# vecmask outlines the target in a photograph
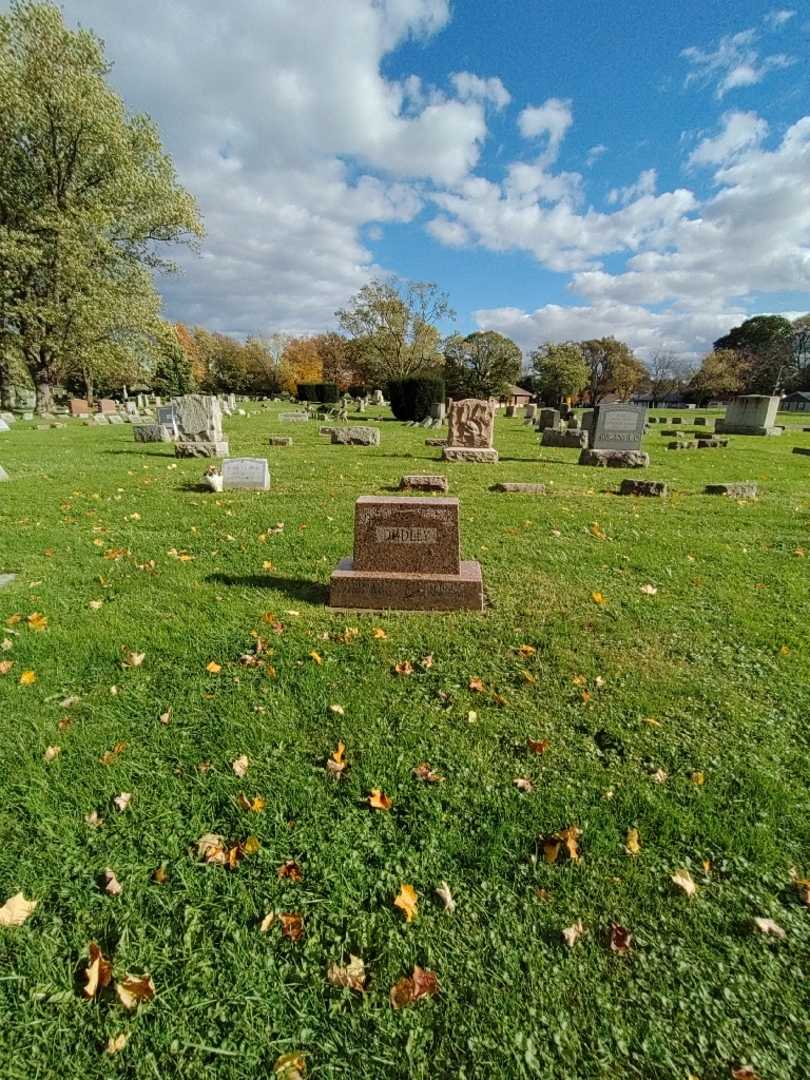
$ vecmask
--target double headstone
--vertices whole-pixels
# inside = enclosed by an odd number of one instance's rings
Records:
[[[474,399],[465,399],[451,403],[449,418],[449,432],[446,446],[442,453],[443,460],[455,461],[498,462],[498,451],[492,447],[493,438],[496,403],[490,400]]]
[[[745,395],[737,398],[728,405],[724,419],[716,420],[715,431],[719,434],[727,434],[761,436],[777,436],[782,434],[784,429],[775,423],[781,398],[777,396],[759,395]]]
[[[483,610],[483,587],[480,563],[460,560],[459,505],[456,498],[411,498],[361,496],[355,506],[354,556],[343,559],[332,574],[330,586],[330,606],[338,608],[385,610]]]
[[[641,441],[645,430],[646,407],[627,404],[605,404],[596,406],[591,413],[583,417],[583,428],[587,427],[589,435],[589,449],[583,449],[580,458],[580,464],[593,465],[606,465],[614,467],[646,467],[649,463],[649,455],[640,451]]]

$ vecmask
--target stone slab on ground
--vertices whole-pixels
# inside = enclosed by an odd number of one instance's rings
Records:
[[[0,419],[4,421],[7,425],[11,425],[15,422],[16,418],[13,413],[7,412],[0,412]]]
[[[444,492],[448,492],[448,479],[445,475],[439,474],[408,474],[400,477],[399,490],[431,491]]]
[[[682,440],[668,443],[667,449],[672,450],[692,450],[698,448],[698,440]]]
[[[376,446],[380,445],[380,430],[374,427],[364,426],[353,426],[351,427],[334,427],[331,432],[331,441],[333,445],[355,445]]]
[[[284,447],[291,446],[293,442],[292,437],[278,436],[271,436],[269,439],[269,445],[273,446]]]
[[[2,573],[0,576],[0,589],[4,588],[11,584],[16,580],[17,576],[16,574],[8,573]]]
[[[0,432],[7,432],[11,430],[9,424],[4,420],[0,417]]]
[[[0,466],[0,482],[5,482],[9,481],[9,477],[8,473],[4,470],[2,466]]]
[[[728,439],[720,438],[699,438],[697,441],[697,448],[720,448],[727,447],[729,443]]]
[[[491,447],[476,447],[448,446],[443,447],[442,460],[454,462],[461,462],[496,463],[499,458],[497,450]]]
[[[435,447],[443,447],[447,445],[447,440],[443,438],[427,438],[424,442],[424,446]]]
[[[628,479],[622,480],[619,490],[619,494],[624,495],[651,497],[664,497],[668,495],[668,487],[667,483],[662,481],[642,480]]]
[[[354,570],[352,557],[345,557],[332,574],[330,585],[330,607],[356,610],[449,611],[468,610],[483,611],[483,583],[480,564],[474,561],[461,561],[458,574],[418,574],[387,571],[367,572]]]
[[[323,426],[319,427],[318,434],[321,436],[331,436],[331,434],[334,429],[334,425],[330,425],[328,426]]]
[[[644,468],[649,466],[650,462],[649,454],[638,450],[626,450],[582,449],[579,459],[579,464],[589,466],[623,468]]]
[[[695,417],[692,422],[694,426],[707,426],[708,420],[704,417]]]
[[[308,422],[310,418],[308,413],[293,412],[279,413],[279,420],[282,422]]]
[[[353,569],[357,571],[378,571],[423,574],[459,574],[460,542],[458,500],[454,498],[406,498],[391,496],[361,496],[356,500]]]
[[[548,427],[543,430],[541,440],[541,446],[581,449],[587,448],[589,435],[587,431],[576,429],[562,430]]]
[[[226,458],[222,464],[223,490],[267,491],[270,487],[270,475],[267,458]]]
[[[810,447],[794,447],[792,453],[806,456],[810,456]]]
[[[539,494],[546,494],[546,485],[542,483],[501,482],[492,486],[491,490],[499,492],[510,493]]]
[[[704,493],[712,495],[724,495],[739,498],[753,498],[757,496],[758,488],[756,483],[724,483],[722,484],[709,484],[704,487]]]
[[[200,458],[227,457],[229,453],[229,441],[211,442],[195,442],[177,441],[175,445],[175,456],[179,458]]]

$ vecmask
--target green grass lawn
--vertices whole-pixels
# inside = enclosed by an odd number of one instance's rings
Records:
[[[810,912],[790,877],[810,875],[810,461],[790,449],[810,443],[799,415],[782,438],[732,438],[729,449],[672,453],[654,426],[645,440],[653,465],[644,473],[578,467],[576,451],[543,448],[520,420],[497,420],[498,465],[439,464],[422,431],[385,421],[379,448],[332,447],[313,424],[280,424],[275,408],[225,422],[233,455],[269,457],[271,492],[208,494],[197,487],[205,462],[174,460],[171,446],[134,444],[130,427],[37,429],[20,421],[0,437],[0,461],[12,479],[0,486],[0,571],[20,575],[0,596],[0,659],[14,664],[0,680],[0,905],[19,890],[39,904],[22,927],[0,930],[0,1073],[4,1078],[270,1076],[279,1056],[301,1051],[309,1077],[725,1078],[746,1064],[765,1080],[810,1076]],[[489,605],[484,614],[336,614],[324,606],[329,573],[352,548],[354,498],[390,492],[402,473],[444,471],[461,503],[462,556],[481,561]],[[114,977],[150,972],[156,996],[129,1013],[109,989],[93,1001],[81,997],[91,941],[112,960]],[[435,971],[441,991],[402,1009],[391,1008],[388,991],[416,965]],[[261,846],[232,870],[199,859],[196,841],[206,833]],[[326,971],[354,954],[365,960],[366,993],[330,986]],[[621,498],[614,493],[626,475],[670,481],[668,500]],[[542,838],[575,825],[580,860],[545,861]],[[754,481],[761,497],[743,502],[700,494],[706,482]],[[545,481],[546,496],[504,495],[488,490],[496,480]],[[404,883],[416,889],[419,909],[410,923],[392,902]],[[324,765],[341,739],[349,766],[337,781]],[[282,935],[281,913],[304,917],[300,941]],[[629,950],[610,949],[612,922],[633,934]],[[372,810],[365,800],[374,787],[392,798],[390,811]],[[755,932],[754,917],[775,919],[785,938]],[[684,868],[698,887],[691,899],[670,880]],[[265,645],[260,667],[240,663],[259,635]],[[446,779],[424,784],[412,772],[424,761]],[[571,948],[560,933],[580,920],[585,932]],[[457,902],[451,914],[434,891],[444,881]],[[267,800],[262,813],[240,808],[239,795]],[[103,891],[107,867],[124,888],[116,897]],[[292,434],[291,448],[268,448],[270,433]],[[302,881],[278,875],[287,859],[301,867]],[[112,1057],[104,1047],[123,1032],[129,1043]],[[624,850],[630,829],[638,829],[640,853]],[[543,754],[530,752],[526,739],[549,740]],[[242,754],[250,763],[242,779],[231,768]],[[123,813],[112,802],[123,791],[133,796]],[[131,652],[146,654],[140,667],[123,666]],[[44,630],[27,625],[34,612],[48,620]]]

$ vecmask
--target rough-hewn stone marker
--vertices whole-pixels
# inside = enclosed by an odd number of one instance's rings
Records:
[[[229,444],[224,438],[222,430],[222,417],[220,403],[216,397],[196,394],[173,399],[173,404],[178,435],[178,440],[175,445],[176,457],[226,457],[229,452]]]
[[[376,446],[380,444],[380,431],[377,427],[363,426],[354,426],[350,427],[336,427],[331,429],[331,444]]]
[[[588,447],[588,432],[578,429],[570,429],[564,430],[549,427],[543,430],[541,438],[541,446],[564,448],[576,448],[581,449]]]
[[[499,482],[492,486],[491,490],[499,492],[508,493],[541,494],[545,494],[546,490],[546,485],[542,483]]]
[[[619,490],[620,495],[628,495],[650,497],[665,497],[668,493],[668,487],[666,482],[660,481],[626,479],[621,482]]]
[[[453,498],[411,498],[362,496],[358,499],[355,508],[354,556],[342,560],[332,575],[330,587],[330,606],[339,608],[411,610],[483,610],[483,588],[480,565],[476,562],[460,560],[458,500]]]
[[[439,474],[409,474],[401,477],[399,484],[400,490],[434,491],[447,492],[448,488],[448,480],[446,476]]]
[[[602,467],[631,468],[643,468],[649,466],[649,454],[638,450],[615,450],[583,449],[580,454],[579,464],[584,465]]]
[[[492,463],[498,461],[498,452],[492,447],[496,406],[495,402],[478,399],[464,399],[452,402],[449,415],[449,432],[446,446],[442,454],[443,459],[449,461],[471,461]]]
[[[738,498],[753,498],[757,496],[758,488],[756,483],[726,483],[724,484],[710,484],[705,486],[704,493],[714,495],[723,495]]]

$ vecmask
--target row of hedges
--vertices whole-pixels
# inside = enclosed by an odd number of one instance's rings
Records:
[[[297,397],[299,401],[307,401],[317,403],[333,403],[338,401],[339,395],[338,385],[330,381],[321,383],[303,383],[297,385]]]
[[[387,394],[393,414],[399,421],[421,421],[429,415],[431,404],[445,401],[445,382],[442,377],[432,373],[390,381],[387,386]]]

